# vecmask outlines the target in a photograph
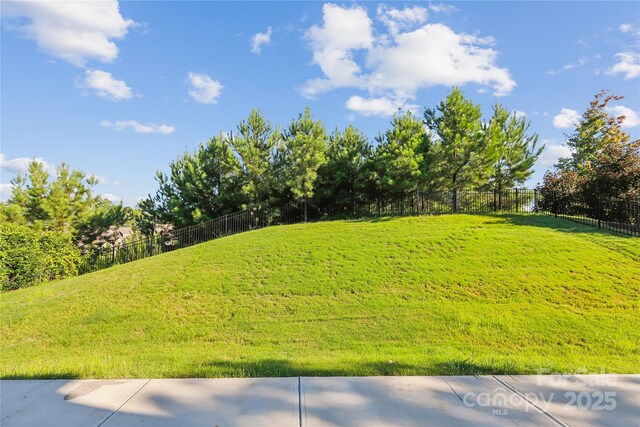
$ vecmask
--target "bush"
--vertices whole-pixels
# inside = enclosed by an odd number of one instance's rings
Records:
[[[42,255],[42,262],[44,275],[42,280],[53,280],[67,277],[77,275],[80,261],[80,251],[74,244],[71,235],[57,232],[46,232],[41,233],[39,242]]]
[[[27,287],[45,281],[63,278],[77,274],[77,270],[80,259],[80,252],[73,244],[71,236],[57,232],[37,232],[27,227],[14,224],[7,223],[0,226],[0,284],[3,291]]]
[[[38,281],[42,267],[41,254],[38,241],[38,233],[24,226],[5,224],[0,227],[0,277],[3,291],[30,286]]]

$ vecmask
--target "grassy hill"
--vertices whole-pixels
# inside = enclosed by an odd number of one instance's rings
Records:
[[[448,216],[328,222],[274,227],[246,233],[75,278],[0,295],[0,376],[5,378],[178,377],[241,376],[532,373],[540,369],[561,372],[638,372],[640,361],[640,239],[614,235],[550,217],[532,215]]]

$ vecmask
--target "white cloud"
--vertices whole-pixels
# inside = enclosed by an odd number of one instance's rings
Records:
[[[565,71],[568,71],[573,69],[582,67],[588,63],[588,59],[585,57],[581,57],[578,61],[573,63],[569,63],[565,65],[559,70],[551,70],[546,73],[547,74],[552,75],[556,75],[560,74]]]
[[[46,161],[41,157],[35,157],[31,158],[25,157],[20,157],[12,159],[7,159],[4,154],[0,153],[0,168],[8,172],[18,174],[18,173],[22,174],[28,172],[28,169],[31,162],[35,160],[43,165],[46,172],[51,176],[56,176],[56,166]]]
[[[516,110],[513,112],[516,118],[516,119],[520,119],[526,117],[526,113],[522,111]]]
[[[392,115],[399,110],[407,110],[416,111],[419,107],[416,105],[407,105],[400,101],[386,98],[374,98],[366,99],[359,96],[352,96],[347,101],[345,105],[350,110],[358,113],[364,116],[378,116],[387,117]]]
[[[625,116],[625,118],[621,125],[623,127],[628,128],[632,128],[640,125],[640,118],[637,112],[628,107],[622,106],[615,106],[607,108],[609,113],[618,116]]]
[[[640,76],[640,54],[635,52],[627,51],[618,53],[614,56],[619,59],[619,62],[615,64],[604,73],[611,75],[624,74],[624,79],[626,80]]]
[[[552,166],[556,164],[559,158],[569,157],[571,153],[570,149],[564,145],[558,144],[553,140],[543,140],[542,142],[545,146],[544,150],[538,159],[537,163],[542,166]]]
[[[122,198],[116,195],[109,193],[105,193],[101,194],[101,196],[102,198],[110,201],[114,203],[118,203],[123,200],[122,199]]]
[[[324,77],[309,80],[301,89],[302,96],[312,98],[337,88],[353,88],[367,91],[371,100],[393,100],[394,104],[403,104],[415,98],[417,91],[434,86],[453,86],[471,83],[492,87],[495,95],[499,96],[509,94],[516,85],[507,69],[496,66],[498,53],[489,46],[494,43],[493,38],[457,33],[443,24],[424,24],[427,16],[426,9],[418,7],[400,10],[382,6],[377,9],[378,17],[388,28],[387,33],[374,36],[373,24],[365,9],[359,6],[343,7],[327,3],[323,7],[323,24],[311,26],[306,35],[313,53],[313,62],[320,67]],[[360,97],[350,103],[362,106],[364,98]],[[364,52],[359,62],[354,55],[359,51]],[[418,29],[411,30],[407,28],[420,25]]]
[[[124,18],[120,13],[118,0],[107,0],[105,1],[2,1],[3,17],[16,18],[13,22],[8,22],[7,28],[19,31],[29,38],[34,40],[43,51],[78,66],[84,66],[88,60],[94,59],[104,62],[111,62],[118,57],[118,47],[114,41],[125,37],[129,28],[137,24],[132,20]]]
[[[128,128],[132,129],[135,133],[144,134],[160,134],[167,135],[172,133],[175,131],[175,127],[164,124],[158,125],[150,123],[148,124],[143,124],[133,120],[120,121],[112,122],[108,120],[102,120],[100,123],[101,127],[112,128],[118,131],[122,131]]]
[[[619,26],[619,30],[623,33],[627,33],[633,30],[633,25],[631,24],[622,24]]]
[[[8,199],[11,195],[12,193],[13,185],[9,183],[0,183],[0,201],[4,201]]]
[[[374,40],[371,20],[369,18],[365,9],[359,6],[344,8],[326,2],[323,6],[323,26],[313,25],[305,35],[310,41],[313,52],[313,63],[319,65],[326,78],[309,80],[302,89],[302,94],[310,98],[339,87],[347,87],[352,86],[361,87],[365,83],[356,75],[360,72],[360,68],[353,59],[353,50],[368,49],[372,47]]]
[[[433,3],[435,4],[430,3],[428,6],[429,11],[436,13],[442,13],[449,14],[458,11],[458,10],[455,6],[441,3]]]
[[[480,47],[492,41],[487,38],[481,38],[470,35],[456,33],[444,24],[428,24],[415,31],[399,34],[395,40],[395,45],[388,47],[378,46],[371,50],[367,62],[374,70],[369,80],[374,89],[390,89],[399,94],[412,95],[419,89],[437,85],[452,86],[474,83],[492,86],[496,96],[509,94],[516,85],[511,78],[507,69],[496,67],[497,52],[492,49]]]
[[[224,86],[220,82],[213,79],[209,75],[189,72],[188,77],[190,86],[189,95],[197,102],[205,104],[213,104],[217,103],[217,98],[219,97]]]
[[[558,115],[553,118],[553,125],[557,128],[564,129],[574,127],[578,123],[580,119],[580,115],[577,111],[570,109],[563,108]]]
[[[99,70],[86,70],[85,76],[84,80],[76,81],[76,86],[80,88],[94,91],[99,97],[115,101],[126,100],[133,97],[131,89],[124,81],[120,80],[114,79],[111,73]]]
[[[272,28],[270,25],[265,33],[258,33],[253,36],[252,41],[252,46],[251,51],[256,54],[260,54],[263,45],[269,45],[271,41]]]
[[[584,48],[589,48],[591,47],[589,43],[587,43],[583,37],[581,37],[575,42],[579,45]]]
[[[401,30],[409,29],[419,24],[423,24],[427,19],[427,9],[417,6],[410,8],[406,7],[402,10],[393,8],[389,8],[384,4],[380,4],[377,9],[378,20],[380,20],[388,29],[390,34],[395,37],[399,32]]]

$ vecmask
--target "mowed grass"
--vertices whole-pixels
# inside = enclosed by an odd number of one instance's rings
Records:
[[[445,216],[326,222],[274,227],[246,233],[78,277],[0,295],[1,377],[6,378],[112,378],[337,375],[404,375],[561,372],[566,373],[640,373],[640,241],[549,217],[533,215]]]

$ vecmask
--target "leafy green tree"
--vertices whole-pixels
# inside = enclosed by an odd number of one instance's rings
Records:
[[[622,99],[622,96],[609,95],[608,91],[601,91],[594,98],[566,142],[571,151],[571,157],[560,159],[555,171],[545,174],[540,190],[542,198],[561,212],[569,214],[577,213],[605,220],[629,223],[637,221],[636,215],[626,207],[629,202],[638,203],[640,199],[640,140],[630,140],[630,135],[621,128],[625,116],[611,116],[607,110],[610,103]]]
[[[465,98],[463,94],[458,88],[454,88],[440,104],[436,109],[426,109],[424,115],[424,121],[434,137],[429,152],[428,162],[429,172],[429,185],[433,188],[449,189],[454,190],[477,187],[486,184],[499,155],[499,151],[496,141],[489,136],[486,128],[481,121],[481,112],[480,105],[474,105],[472,101]]]
[[[337,128],[329,138],[326,154],[326,162],[318,169],[318,187],[316,193],[316,198],[320,206],[328,208],[333,206],[340,209],[346,209],[354,204],[358,196],[364,192],[368,175],[368,163],[372,155],[372,148],[366,137],[351,124],[341,133]]]
[[[534,165],[544,148],[537,146],[538,137],[536,133],[528,135],[529,124],[524,117],[519,119],[515,114],[509,113],[505,108],[498,104],[494,108],[494,113],[488,128],[489,137],[493,139],[493,143],[497,146],[499,154],[497,161],[494,163],[488,183],[489,186],[499,191],[521,185],[532,175]]]
[[[373,168],[378,188],[382,193],[395,194],[418,189],[424,182],[426,170],[425,156],[428,149],[429,138],[421,121],[409,112],[403,114],[396,114],[393,119],[391,128],[377,138],[378,144],[374,156],[374,163]]]
[[[619,206],[626,202],[640,203],[640,139],[623,143],[609,143],[598,153],[597,157],[586,166],[586,171],[581,175],[585,177],[583,190],[587,200],[594,200],[598,199],[611,201]]]
[[[625,118],[624,116],[611,116],[607,111],[608,105],[613,101],[622,100],[624,96],[610,95],[608,90],[603,90],[596,95],[576,126],[574,132],[567,137],[566,144],[571,151],[571,157],[559,159],[558,166],[560,170],[573,170],[583,173],[589,162],[593,161],[608,144],[623,144],[629,142],[630,136],[620,128]]]
[[[314,121],[309,108],[307,107],[304,114],[300,114],[298,118],[291,123],[282,135],[281,158],[283,165],[282,176],[286,188],[295,200],[301,201],[311,198],[314,194],[315,185],[319,167],[325,162],[325,154],[327,142],[327,134],[324,126],[319,120]]]
[[[278,141],[269,122],[265,118],[259,110],[253,109],[246,120],[241,122],[238,128],[238,134],[230,139],[230,143],[240,159],[242,191],[249,205],[258,206],[265,204],[272,197],[275,175],[273,157],[275,148]]]

